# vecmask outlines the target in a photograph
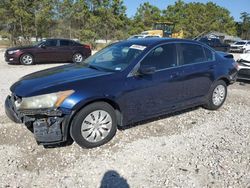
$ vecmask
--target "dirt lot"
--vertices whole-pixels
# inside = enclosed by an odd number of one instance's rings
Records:
[[[32,135],[24,126],[13,123],[4,115],[3,103],[5,98],[9,93],[9,87],[22,76],[35,71],[59,65],[59,64],[27,66],[17,66],[9,65],[4,62],[2,52],[0,52],[0,159],[0,187],[108,187],[208,187],[250,187],[250,124],[249,120],[250,114],[250,87],[248,83],[241,85],[237,83],[229,87],[227,102],[219,111],[209,111],[202,108],[198,108],[168,116],[152,122],[118,131],[116,137],[108,144],[102,147],[90,150],[82,149],[75,144],[66,147],[47,149],[37,145]]]

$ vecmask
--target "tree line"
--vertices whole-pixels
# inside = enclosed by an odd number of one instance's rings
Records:
[[[211,2],[205,3],[192,2],[188,4],[181,0],[176,1],[174,5],[166,5],[165,9],[161,10],[147,2],[140,5],[137,10],[134,16],[130,18],[125,14],[127,8],[122,0],[35,0],[0,0],[0,35],[8,37],[14,46],[17,42],[19,37],[22,36],[24,40],[29,41],[30,37],[43,38],[53,37],[76,38],[83,42],[87,42],[93,44],[97,39],[114,40],[119,40],[124,39],[130,36],[152,28],[153,23],[158,21],[170,21],[175,23],[175,31],[183,30],[185,38],[193,38],[202,33],[213,31],[217,31],[240,37],[246,39],[250,39],[250,16],[248,12],[241,13],[241,22],[236,22],[230,15],[230,11]]]

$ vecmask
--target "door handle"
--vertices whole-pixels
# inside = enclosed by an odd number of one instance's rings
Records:
[[[170,78],[175,78],[179,77],[180,73],[179,75],[179,72],[175,72],[177,73],[172,73],[170,76]]]
[[[215,67],[215,65],[210,65],[209,68],[211,70],[213,70]]]

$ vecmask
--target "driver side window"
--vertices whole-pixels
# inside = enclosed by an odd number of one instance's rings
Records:
[[[176,55],[176,48],[175,44],[167,44],[157,47],[154,49],[142,60],[141,65],[151,67],[155,67],[157,71],[158,70],[169,68],[177,66]]]

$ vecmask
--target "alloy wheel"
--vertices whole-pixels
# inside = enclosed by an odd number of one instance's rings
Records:
[[[25,55],[23,56],[22,56],[21,60],[23,64],[27,65],[31,65],[33,62],[33,58],[29,55]]]
[[[80,54],[78,53],[74,55],[73,59],[75,63],[81,63],[83,60],[83,56]]]

